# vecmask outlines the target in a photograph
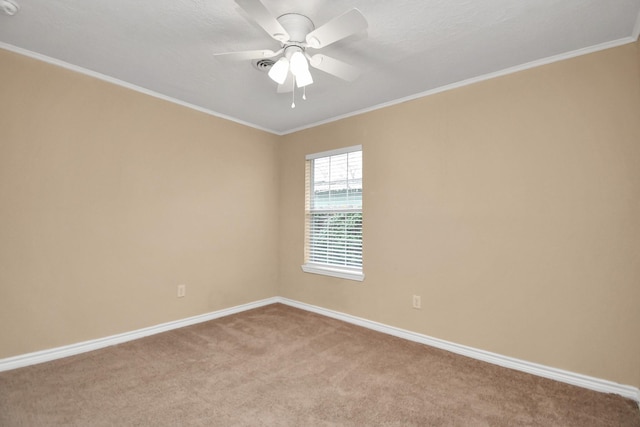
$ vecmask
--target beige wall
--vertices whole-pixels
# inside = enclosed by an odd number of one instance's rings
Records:
[[[0,49],[0,287],[0,358],[116,334],[277,295],[277,137],[15,54]],[[187,297],[178,299],[175,295],[178,283],[187,284]]]
[[[280,292],[282,296],[489,351],[626,384],[640,386],[640,61],[638,42],[468,86],[286,136],[281,141]],[[362,143],[364,152],[364,245],[365,281],[361,283],[301,272],[303,258],[304,154]],[[411,295],[422,296],[422,310],[411,309]]]

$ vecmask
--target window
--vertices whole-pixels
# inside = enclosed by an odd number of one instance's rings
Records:
[[[327,275],[360,281],[364,279],[362,264],[362,193],[363,189],[362,172],[362,146],[355,146],[306,156],[305,244],[305,263],[302,267],[305,272]]]

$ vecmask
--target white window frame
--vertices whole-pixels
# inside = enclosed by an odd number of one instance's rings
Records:
[[[301,267],[304,272],[329,276],[358,281],[363,281],[365,276],[362,268],[338,266],[309,262],[307,259],[309,241],[308,240],[307,222],[311,211],[310,204],[310,199],[311,195],[309,186],[312,185],[310,181],[311,176],[306,176],[305,203],[305,237],[304,235],[305,262]],[[311,166],[309,162],[319,158],[334,156],[362,150],[362,145],[355,145],[334,150],[326,151],[307,155],[305,169],[312,176],[312,172],[309,170]],[[362,212],[362,209],[356,211]]]

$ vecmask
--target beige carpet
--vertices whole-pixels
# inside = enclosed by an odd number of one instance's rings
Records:
[[[640,412],[635,402],[617,396],[598,393],[484,363],[275,303],[261,308],[108,348],[48,363],[0,373],[0,426],[9,426],[303,426],[640,426]]]

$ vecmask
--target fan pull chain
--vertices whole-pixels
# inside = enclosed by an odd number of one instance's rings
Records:
[[[295,108],[295,75],[294,78],[291,80],[293,81],[292,85],[293,89],[292,92],[292,102],[291,107],[292,109]]]
[[[304,86],[303,89],[303,94],[302,99],[304,100],[308,99],[306,97],[306,86]]]

